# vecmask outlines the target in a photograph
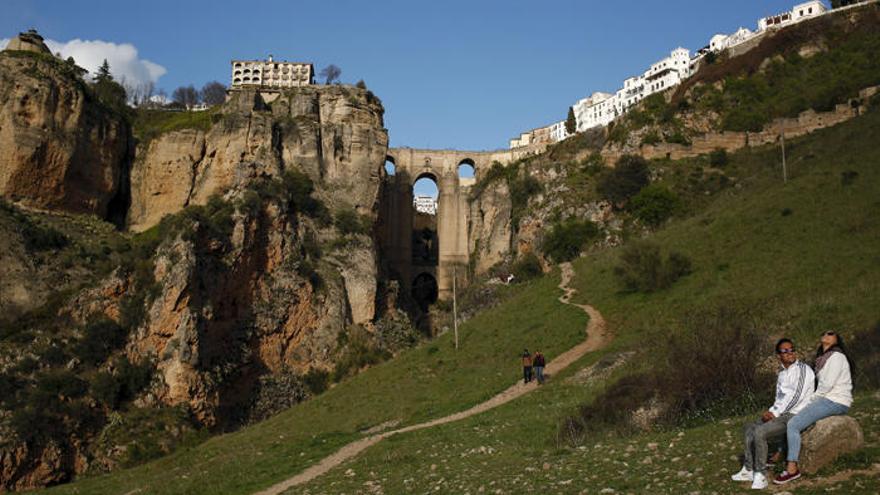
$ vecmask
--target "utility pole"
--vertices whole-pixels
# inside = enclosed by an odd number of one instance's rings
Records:
[[[787,184],[787,176],[786,155],[785,148],[784,119],[781,124],[781,142],[782,160],[782,164],[783,176],[784,184]]]
[[[457,265],[453,264],[453,309],[454,331],[454,344],[456,351],[459,347],[458,327],[457,308],[457,296],[456,292],[457,280],[457,273],[456,266]]]

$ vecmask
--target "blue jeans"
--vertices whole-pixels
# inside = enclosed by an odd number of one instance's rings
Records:
[[[787,425],[787,431],[788,453],[787,460],[790,462],[798,462],[801,445],[801,432],[809,426],[826,417],[837,415],[843,415],[848,412],[849,407],[832,401],[823,397],[815,397],[809,404],[789,421]]]
[[[536,373],[537,380],[539,384],[543,384],[544,382],[544,367],[542,366],[535,366],[534,369]]]

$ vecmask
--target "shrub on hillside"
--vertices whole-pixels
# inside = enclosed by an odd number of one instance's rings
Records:
[[[564,419],[559,425],[557,437],[560,444],[579,445],[592,432],[610,429],[620,432],[627,432],[659,425],[679,425],[697,422],[717,421],[720,417],[748,413],[762,405],[772,388],[772,375],[761,372],[761,363],[772,351],[772,345],[761,332],[758,319],[747,305],[739,303],[722,303],[694,311],[673,329],[665,329],[653,336],[643,353],[650,353],[647,369],[623,377],[588,404],[582,405],[575,414]]]
[[[725,166],[728,164],[729,160],[728,154],[726,150],[722,148],[718,148],[709,153],[709,163],[714,167],[720,168]]]
[[[353,235],[362,235],[369,233],[370,223],[369,218],[358,215],[356,211],[350,208],[343,208],[335,212],[334,219],[334,225],[340,234],[344,236]]]
[[[539,277],[543,275],[543,268],[540,261],[536,255],[530,252],[522,256],[515,261],[511,267],[511,271],[515,278],[514,280],[520,282],[531,280]]]
[[[645,134],[642,139],[641,144],[644,145],[655,145],[657,144],[662,140],[658,132],[653,130]]]
[[[288,200],[299,210],[325,224],[329,223],[330,217],[329,213],[325,205],[318,199],[313,197],[314,188],[314,184],[310,178],[305,174],[297,170],[290,169],[283,173],[281,181]]]
[[[152,362],[145,360],[134,364],[124,356],[115,362],[114,371],[103,371],[96,374],[91,381],[90,386],[93,397],[111,409],[118,409],[121,404],[132,400],[150,383],[155,368]]]
[[[602,197],[616,205],[623,204],[650,182],[650,175],[647,162],[643,157],[636,155],[625,155],[618,160],[616,167],[604,171],[598,179],[597,190]]]
[[[588,220],[582,220],[570,218],[562,222],[555,224],[545,236],[541,246],[543,253],[554,262],[559,263],[570,261],[578,256],[587,242],[595,238],[599,232],[598,226]]]
[[[671,190],[664,186],[653,184],[644,188],[635,196],[629,202],[628,207],[635,217],[647,225],[656,228],[681,209],[682,203],[678,196]]]
[[[659,245],[649,241],[634,241],[625,247],[620,255],[619,263],[614,269],[614,273],[624,291],[648,293],[668,288],[677,280],[691,272],[692,264],[689,258],[681,253],[671,252],[664,258]]]
[[[667,143],[678,144],[688,146],[692,144],[690,138],[681,130],[678,129],[664,136],[664,138]]]
[[[380,363],[391,356],[390,352],[379,348],[374,344],[366,330],[359,327],[355,327],[339,334],[339,345],[343,349],[336,362],[332,377],[332,381],[337,382],[356,373],[363,367]]]
[[[302,378],[303,382],[311,395],[317,395],[324,392],[328,388],[330,375],[327,371],[317,368],[311,368]]]
[[[860,388],[880,388],[880,321],[878,323],[856,334],[855,338],[849,347],[854,362],[856,366],[855,379],[856,386]]]
[[[105,318],[90,321],[83,330],[82,337],[73,345],[73,354],[86,365],[95,366],[106,360],[110,353],[124,345],[128,337],[127,332],[115,322]]]

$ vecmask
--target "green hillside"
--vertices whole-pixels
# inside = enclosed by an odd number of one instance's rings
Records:
[[[699,308],[732,302],[753,306],[769,340],[764,351],[771,356],[773,338],[788,334],[810,352],[821,330],[834,326],[857,347],[867,347],[864,334],[880,320],[880,155],[880,112],[874,111],[851,122],[789,143],[790,181],[783,185],[778,149],[761,149],[732,155],[724,173],[738,177],[742,187],[725,189],[705,210],[673,223],[650,237],[664,248],[678,250],[693,259],[694,271],[667,290],[648,294],[622,293],[613,272],[621,249],[595,252],[576,262],[578,301],[591,304],[602,312],[617,338],[604,355],[634,350],[636,357],[606,382],[568,382],[572,368],[535,394],[470,420],[391,439],[369,450],[366,454],[293,493],[370,493],[370,487],[381,486],[385,493],[422,493],[435,490],[444,493],[524,493],[540,490],[556,493],[597,493],[605,487],[624,492],[683,493],[703,490],[719,493],[738,493],[744,488],[727,480],[738,467],[735,455],[740,454],[743,417],[714,412],[716,420],[689,428],[671,427],[654,433],[632,436],[596,434],[576,449],[556,444],[558,422],[619,377],[664,360],[657,354],[672,327]],[[880,460],[880,396],[862,388],[852,411],[864,427],[868,447],[823,471],[827,475],[843,469],[865,469]],[[876,493],[877,470],[866,483],[864,474],[835,484],[847,493]],[[691,162],[656,162],[655,168],[693,167]],[[822,493],[829,485],[804,486],[795,493]],[[586,356],[574,369],[592,364],[600,357]],[[767,389],[763,401],[772,402],[772,389]],[[858,382],[867,383],[868,368]]]
[[[875,110],[848,123],[789,143],[790,181],[783,185],[777,149],[748,150],[731,156],[723,171],[741,185],[716,192],[706,206],[670,223],[650,237],[665,250],[675,249],[692,259],[693,271],[668,289],[647,294],[622,292],[613,272],[621,249],[597,251],[575,263],[578,302],[589,303],[603,313],[616,337],[610,348],[582,359],[536,392],[474,418],[387,439],[337,469],[290,493],[521,493],[532,489],[564,493],[595,493],[607,487],[620,491],[679,493],[701,490],[733,494],[743,488],[726,480],[736,466],[742,417],[715,411],[711,422],[697,421],[635,436],[595,432],[578,448],[556,443],[559,422],[624,376],[660,363],[668,331],[697,309],[729,302],[753,307],[768,339],[787,334],[810,349],[822,328],[837,327],[858,349],[863,340],[854,339],[880,320],[880,151],[880,112]],[[507,289],[503,303],[466,323],[462,329],[462,350],[454,351],[449,334],[350,379],[322,395],[272,419],[137,468],[52,489],[58,493],[248,493],[290,477],[374,427],[390,420],[404,425],[466,409],[512,384],[518,377],[517,353],[524,347],[542,346],[550,358],[580,341],[586,318],[575,309],[556,302],[558,276],[549,276],[526,285]],[[862,387],[852,411],[864,427],[868,447],[825,470],[864,469],[880,461],[880,397]],[[608,376],[577,378],[579,370],[596,363],[606,364],[626,350],[635,356]],[[836,483],[848,493],[873,493],[878,474],[866,482],[862,474]],[[651,166],[687,170],[694,162],[656,162]],[[795,493],[818,493],[828,486],[803,484]]]

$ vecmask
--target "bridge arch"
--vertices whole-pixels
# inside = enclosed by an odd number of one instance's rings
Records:
[[[396,175],[397,170],[397,166],[396,161],[392,155],[386,155],[384,167],[387,176],[392,176]]]
[[[470,158],[465,158],[460,160],[456,170],[459,179],[475,179],[476,175],[476,163]]]
[[[413,280],[411,293],[413,298],[419,305],[423,311],[427,311],[429,306],[437,302],[439,295],[439,291],[436,278],[431,274],[427,272],[420,272]]]

